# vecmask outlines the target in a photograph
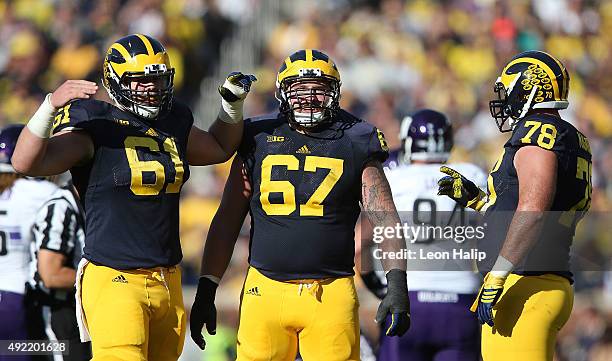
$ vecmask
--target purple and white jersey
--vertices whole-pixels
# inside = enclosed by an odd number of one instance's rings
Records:
[[[49,198],[52,193],[58,189],[56,185],[48,181],[27,179],[17,179],[11,188],[5,190],[0,196],[0,290],[21,294],[25,293],[25,284],[30,275],[31,247],[34,247],[32,229],[37,211]]]
[[[391,187],[393,198],[403,224],[414,224],[414,217],[420,218],[422,214],[427,214],[424,218],[429,220],[434,219],[436,225],[443,225],[454,224],[457,212],[464,211],[458,207],[455,201],[446,196],[437,195],[438,188],[437,181],[445,175],[438,170],[443,164],[401,164],[394,168],[384,170]],[[481,281],[480,275],[471,271],[444,271],[439,267],[432,270],[423,270],[424,262],[418,263],[407,260],[409,290],[414,291],[440,291],[461,294],[467,294],[476,293]],[[483,189],[486,189],[487,175],[477,166],[467,163],[447,164],[447,166],[454,169]],[[424,253],[448,250],[448,243],[444,249],[442,242],[451,242],[455,240],[423,240],[415,235],[412,241],[407,237],[408,248]],[[452,260],[456,269],[468,270],[473,269],[473,260]],[[411,272],[411,262],[413,266]],[[456,248],[454,244],[450,245]]]

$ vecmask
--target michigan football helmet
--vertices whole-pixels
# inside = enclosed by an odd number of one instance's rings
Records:
[[[304,127],[313,127],[326,122],[330,122],[339,109],[340,90],[341,82],[339,72],[335,64],[327,55],[320,51],[312,49],[302,49],[292,54],[285,59],[278,72],[276,84],[277,88],[277,97],[280,103],[280,111],[287,114],[289,123]]]
[[[0,173],[15,173],[14,169],[11,162],[11,158],[13,154],[20,134],[24,127],[23,125],[8,125],[0,130]]]
[[[168,54],[162,44],[154,38],[140,34],[131,34],[116,41],[108,49],[103,66],[103,83],[109,95],[119,107],[145,119],[155,119],[170,108],[173,94],[173,79],[175,70],[171,67]],[[138,84],[154,84],[150,87],[142,88],[133,85]]]
[[[526,51],[515,56],[504,68],[501,74],[496,81],[494,88],[497,98],[489,102],[490,111],[496,122],[501,132],[511,131],[516,120],[524,118],[530,109],[564,109],[568,107],[569,77],[567,70],[561,62],[549,54],[541,51]],[[508,126],[504,127],[509,118]]]
[[[400,138],[401,144],[399,160],[402,163],[407,164],[415,160],[445,163],[448,159],[453,145],[453,137],[451,123],[445,114],[431,109],[421,109],[403,119],[400,129]]]

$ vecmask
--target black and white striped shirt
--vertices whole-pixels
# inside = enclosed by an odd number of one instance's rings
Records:
[[[64,266],[76,269],[81,258],[85,239],[83,215],[73,194],[68,188],[59,188],[39,210],[32,230],[34,242],[32,249],[32,277],[30,281],[32,285],[61,300],[72,295],[68,294],[64,297],[64,292],[50,291],[44,286],[36,268],[37,250],[44,249],[60,253],[66,256],[66,262]]]

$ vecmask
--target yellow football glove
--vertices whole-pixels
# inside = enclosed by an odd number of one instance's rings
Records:
[[[471,208],[480,211],[486,202],[487,194],[472,182],[458,172],[446,166],[442,166],[439,171],[449,175],[442,178],[438,181],[438,195],[446,195],[454,200],[462,206]]]
[[[506,277],[495,276],[489,273],[485,276],[483,284],[476,299],[470,309],[472,312],[476,312],[480,323],[481,324],[487,323],[490,327],[494,325],[492,310],[502,294]]]

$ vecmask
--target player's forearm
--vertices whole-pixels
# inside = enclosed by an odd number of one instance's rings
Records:
[[[218,235],[211,236],[207,237],[205,248],[202,259],[201,270],[201,276],[205,276],[212,275],[220,280],[223,276],[229,265],[233,252],[236,241],[236,238],[232,238],[218,237]]]
[[[374,263],[372,254],[372,250],[376,245],[373,241],[373,232],[372,227],[367,217],[360,217],[355,231],[355,240],[356,244],[355,251],[355,264],[357,272],[362,273],[373,271],[374,267]]]
[[[210,275],[221,279],[229,265],[238,236],[244,219],[244,214],[241,218],[239,212],[223,212],[215,215],[208,233],[202,258],[201,269],[201,276]]]
[[[535,147],[523,147],[515,154],[514,163],[519,181],[519,198],[516,210],[510,225],[496,265],[503,271],[493,269],[496,274],[501,276],[523,260],[540,236],[547,211],[551,209],[556,191],[557,171],[557,159],[555,153]]]
[[[390,238],[385,238],[383,242],[380,243],[380,247],[385,254],[401,252],[406,246],[405,240],[401,237],[392,237]],[[395,211],[395,215],[391,215],[375,222],[371,217],[370,219],[376,227],[385,227],[383,229],[396,229],[398,224],[400,224],[400,220]],[[387,257],[382,260],[383,268],[387,271],[394,269],[406,270],[406,262],[403,258],[391,259]],[[387,214],[392,212],[383,212]]]
[[[400,219],[395,206],[392,196],[391,189],[382,169],[380,162],[373,162],[364,168],[362,179],[362,197],[363,209],[367,216],[373,228],[384,229],[388,229],[387,227],[394,229],[400,224]],[[397,252],[405,248],[405,242],[402,236],[394,233],[394,237],[387,238],[379,245],[384,252]],[[402,270],[406,269],[405,261],[401,259],[392,259],[386,258],[383,262],[383,266],[386,271],[396,268]]]
[[[230,262],[235,244],[249,207],[250,194],[252,189],[244,171],[242,159],[237,155],[233,161],[231,168],[230,173],[226,182],[221,203],[214,217],[209,230],[202,259],[201,272],[201,276],[212,276],[217,283],[222,277]]]
[[[218,118],[211,126],[209,129],[209,133],[213,136],[218,146],[220,157],[218,162],[224,162],[231,158],[231,157],[237,149],[241,141],[243,130],[243,122],[242,120],[235,124],[226,123]]]
[[[541,232],[544,221],[545,215],[544,211],[523,211],[517,210],[514,215],[510,225],[509,230],[500,252],[500,255],[513,264],[516,265],[522,261],[536,242]]]
[[[358,256],[358,260],[356,260],[356,267],[359,273],[366,273],[374,270],[374,263],[372,255],[372,248],[374,248],[374,244],[373,244],[366,247],[362,248],[362,250]]]

